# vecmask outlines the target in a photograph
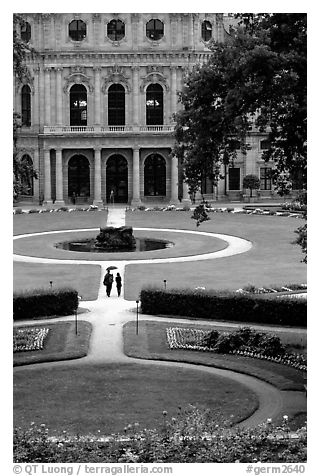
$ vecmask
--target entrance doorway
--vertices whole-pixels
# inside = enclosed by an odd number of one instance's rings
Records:
[[[80,203],[84,203],[88,201],[90,197],[90,167],[88,159],[82,155],[75,155],[69,160],[68,167],[68,197],[74,202]]]
[[[107,203],[128,203],[128,166],[127,161],[122,155],[118,155],[113,155],[108,159],[106,167],[106,197]]]

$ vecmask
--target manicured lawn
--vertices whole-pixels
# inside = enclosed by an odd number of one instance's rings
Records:
[[[241,372],[264,380],[272,384],[281,390],[303,390],[304,376],[302,372],[290,367],[276,363],[245,357],[227,354],[219,354],[210,352],[176,349],[170,349],[167,342],[166,335],[166,327],[193,327],[199,329],[210,330],[213,326],[203,326],[195,324],[172,324],[168,322],[143,321],[139,323],[139,332],[136,336],[136,325],[133,321],[125,324],[123,333],[124,339],[124,350],[125,354],[131,357],[146,359],[168,360],[185,362],[206,365]],[[299,337],[294,337],[287,334],[283,342],[295,344],[299,343]],[[224,330],[219,327],[218,330]]]
[[[127,424],[137,422],[144,427],[149,428],[159,427],[163,422],[163,410],[168,412],[167,419],[176,416],[180,407],[184,410],[190,403],[202,408],[209,408],[217,422],[228,419],[233,415],[232,421],[240,421],[253,413],[258,405],[257,398],[248,388],[228,379],[213,377],[204,372],[162,367],[153,365],[119,364],[107,365],[74,365],[34,369],[28,368],[14,373],[14,426],[29,427],[32,421],[38,424],[45,423],[51,433],[61,433],[64,429],[74,434],[97,433],[98,429],[103,434],[122,431]]]
[[[13,267],[13,278],[14,291],[20,291],[31,290],[37,288],[49,288],[51,280],[53,283],[53,287],[71,287],[77,290],[83,301],[88,301],[97,299],[100,281],[101,270],[100,266],[84,265],[57,264],[57,265],[14,262]]]
[[[295,231],[305,220],[285,217],[234,214],[222,213],[212,213],[210,221],[204,222],[197,230],[235,235],[250,240],[254,245],[249,252],[229,257],[201,262],[170,263],[164,264],[130,265],[126,267],[125,286],[125,298],[131,300],[136,299],[141,289],[149,285],[163,286],[163,279],[167,280],[167,287],[180,288],[201,286],[207,289],[225,289],[234,290],[252,283],[257,287],[262,286],[282,285],[289,282],[294,283],[306,283],[307,266],[301,262],[302,254],[299,246],[292,244],[296,237]],[[127,224],[133,226],[146,226],[152,222],[154,227],[178,228],[196,230],[195,220],[191,220],[191,212],[138,212],[131,212],[126,215]]]
[[[34,214],[21,214],[13,216],[13,234],[16,235],[26,233],[32,233],[46,231],[52,231],[61,229],[86,228],[106,226],[107,220],[107,211],[102,211],[100,212],[94,211],[88,212],[62,212]]]
[[[43,362],[57,361],[81,358],[87,355],[92,327],[89,322],[78,320],[78,331],[76,336],[75,329],[75,322],[68,321],[66,322],[53,323],[49,321],[44,324],[40,324],[35,321],[34,325],[30,326],[20,326],[17,328],[38,327],[42,327],[49,328],[49,332],[42,350],[18,352],[13,354],[13,365],[18,366]]]
[[[306,281],[306,265],[301,262],[302,254],[298,246],[292,244],[296,236],[294,231],[304,221],[299,219],[271,216],[262,216],[221,213],[210,214],[211,220],[204,223],[198,228],[191,218],[191,212],[136,212],[126,213],[126,224],[136,227],[148,227],[181,229],[222,233],[238,236],[253,241],[253,247],[249,252],[231,257],[200,262],[139,265],[135,264],[126,266],[124,285],[124,295],[126,299],[135,300],[140,292],[141,288],[151,284],[161,286],[166,278],[168,287],[193,287],[201,286],[211,289],[229,289],[233,290],[251,283],[257,286],[267,286],[291,282],[301,283]],[[14,272],[15,278],[14,286],[18,289],[36,287],[52,280],[59,280],[60,275],[68,285],[72,284],[85,299],[95,299],[99,281],[99,272],[88,265],[81,271],[81,265],[69,266],[63,269],[61,265],[48,266],[44,265],[15,264]],[[14,234],[20,234],[52,230],[99,227],[106,225],[107,211],[95,212],[56,213],[19,215],[13,216]],[[188,254],[194,254],[207,251],[202,247],[204,242],[191,235],[188,239],[188,244],[183,241],[181,245],[182,255],[189,248]],[[213,250],[221,248],[221,242],[215,243],[214,239],[210,244]],[[41,246],[35,246],[31,239],[30,244],[34,251],[42,253]],[[165,256],[173,252],[172,249],[158,252]],[[113,259],[121,259],[118,253]],[[142,254],[150,257],[155,256],[147,253]],[[206,241],[204,247],[209,248]]]

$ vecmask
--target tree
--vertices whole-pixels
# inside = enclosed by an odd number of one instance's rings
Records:
[[[247,147],[245,139],[254,124],[262,131],[267,131],[271,147],[264,152],[264,160],[274,160],[276,166],[274,176],[275,180],[288,172],[291,178],[300,183],[301,188],[306,188],[306,50],[306,14],[244,14],[239,15],[240,25],[232,30],[225,43],[211,43],[212,55],[207,63],[195,67],[186,78],[185,86],[179,97],[185,109],[176,115],[177,126],[175,131],[176,143],[175,153],[184,160],[186,178],[190,186],[200,186],[201,175],[208,174],[215,180],[219,179],[221,163],[231,163],[239,143],[241,148],[245,153]],[[287,193],[285,180],[279,180],[278,189],[281,194]]]
[[[240,147],[243,153],[247,150],[246,137],[254,126],[267,134],[270,148],[262,154],[265,161],[273,160],[274,166],[272,174],[276,189],[280,195],[288,194],[294,180],[301,190],[307,189],[307,82],[306,78],[307,50],[306,14],[238,14],[239,25],[230,30],[227,39],[224,43],[211,42],[212,55],[203,66],[197,66],[186,76],[185,85],[180,95],[180,101],[185,108],[175,115],[176,123],[175,133],[176,143],[174,152],[183,163],[185,178],[192,192],[200,188],[202,176],[209,176],[216,184],[221,176],[221,164],[232,164],[236,155],[236,149]]]
[[[18,141],[18,132],[21,127],[21,116],[15,112],[13,114],[13,199],[16,200],[22,193],[27,193],[25,177],[30,176],[30,175],[37,179],[37,172],[31,165],[24,161],[19,156],[19,150],[17,145]],[[31,77],[31,73],[26,64],[27,53],[34,54],[34,50],[26,43],[21,38],[19,34],[19,29],[25,22],[22,16],[18,14],[13,14],[13,64],[14,74],[18,82],[30,81]]]
[[[252,196],[252,191],[260,188],[260,182],[259,178],[255,175],[246,175],[243,179],[243,187],[245,188],[249,188],[250,190],[250,199]]]

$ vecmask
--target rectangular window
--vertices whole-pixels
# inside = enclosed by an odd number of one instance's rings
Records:
[[[240,190],[240,168],[236,168],[232,167],[234,168],[229,168],[229,190]]]
[[[273,169],[266,167],[261,167],[260,170],[260,189],[263,190],[271,190],[271,182],[272,184],[271,177],[271,170]]]
[[[271,145],[270,141],[266,139],[265,140],[261,140],[260,143],[260,149],[262,150],[266,150],[270,149]]]

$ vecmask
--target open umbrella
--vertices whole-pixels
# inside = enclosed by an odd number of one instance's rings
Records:
[[[110,270],[108,271],[113,270],[118,268],[115,266],[110,266],[106,268],[107,271]]]

